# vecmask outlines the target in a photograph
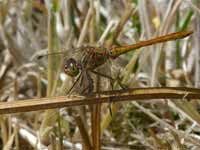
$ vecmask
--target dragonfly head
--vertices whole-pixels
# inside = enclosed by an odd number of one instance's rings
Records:
[[[64,66],[64,72],[68,75],[72,77],[75,77],[79,74],[80,70],[80,65],[78,65],[77,61],[75,59],[71,58],[70,58],[66,60]]]

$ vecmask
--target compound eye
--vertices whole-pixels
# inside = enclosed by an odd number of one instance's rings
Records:
[[[72,77],[74,77],[78,75],[80,71],[80,70],[78,66],[76,61],[72,58],[71,58],[67,60],[64,66],[64,72],[68,75]]]

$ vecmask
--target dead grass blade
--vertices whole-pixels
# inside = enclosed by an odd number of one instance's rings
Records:
[[[182,100],[191,99],[200,99],[200,89],[195,88],[173,87],[169,88],[165,87],[167,88],[139,88],[123,90],[118,90],[101,92],[100,94],[94,93],[89,96],[79,96],[75,95],[67,96],[60,96],[44,98],[39,98],[23,100],[16,101],[10,102],[1,102],[0,105],[0,114],[6,114],[24,112],[41,110],[48,109],[67,107],[86,105],[98,104],[102,103],[130,101],[141,101],[151,99],[184,99]]]

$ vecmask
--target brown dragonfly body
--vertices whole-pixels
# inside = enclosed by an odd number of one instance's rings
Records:
[[[135,50],[139,48],[151,45],[168,41],[170,41],[183,38],[188,36],[192,34],[194,32],[190,31],[183,31],[181,32],[177,32],[162,36],[152,39],[144,41],[141,41],[135,44],[117,47],[110,48],[110,49],[102,47],[97,47],[87,46],[79,48],[80,53],[78,57],[70,58],[65,61],[64,70],[66,74],[75,77],[78,75],[81,77],[83,72],[91,71],[102,65],[109,59],[114,59],[123,54],[127,53],[127,52]],[[87,76],[87,80],[91,80],[91,78]],[[92,83],[92,80],[88,82]],[[91,88],[89,91],[93,90]],[[88,73],[84,73],[87,74],[88,76]]]
[[[173,40],[180,39],[188,36],[194,32],[191,31],[187,32],[179,32],[173,33],[155,38],[150,40],[145,41],[141,41],[135,44],[117,47],[110,48],[110,49],[102,47],[85,46],[78,49],[82,52],[81,58],[82,56],[81,60],[75,60],[76,63],[81,63],[84,68],[88,70],[94,69],[103,64],[110,58],[112,59],[116,58],[121,55],[130,51],[132,51],[142,47],[144,47],[155,44]],[[68,62],[65,67],[67,69],[70,64],[70,62]],[[79,64],[77,64],[77,66],[82,66]]]

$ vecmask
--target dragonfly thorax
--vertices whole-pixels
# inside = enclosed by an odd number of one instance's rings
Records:
[[[84,48],[85,54],[83,57],[82,55],[81,64],[83,64],[84,68],[88,69],[86,70],[91,70],[95,69],[100,66],[104,64],[109,58],[109,56],[108,49],[104,47],[96,47],[88,46]]]

